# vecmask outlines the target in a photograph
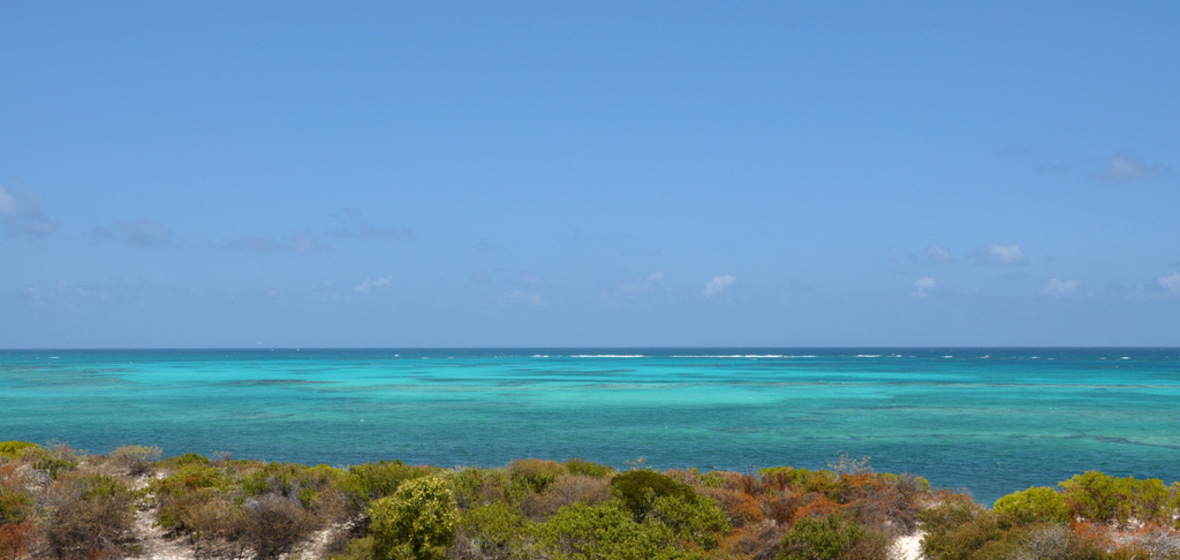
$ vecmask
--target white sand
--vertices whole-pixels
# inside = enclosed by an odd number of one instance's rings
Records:
[[[890,560],[925,560],[921,552],[921,541],[926,533],[919,531],[910,535],[896,538],[890,549]]]

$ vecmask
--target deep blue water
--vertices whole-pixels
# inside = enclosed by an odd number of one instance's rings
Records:
[[[1122,476],[1180,479],[1180,349],[793,349],[251,350],[0,351],[0,440],[62,441],[97,454],[128,443],[162,446],[166,455],[228,451],[236,457],[342,465],[385,458],[430,464],[496,466],[519,457],[582,457],[619,466],[643,457],[650,466],[748,471],[767,466],[823,467],[841,454],[870,457],[877,471],[920,473],[941,487],[966,488],[983,502],[1032,485],[1049,485],[1091,468]]]

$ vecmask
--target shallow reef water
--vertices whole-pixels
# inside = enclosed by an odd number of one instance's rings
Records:
[[[1180,480],[1180,349],[805,349],[545,349],[335,350],[0,350],[0,439],[59,440],[97,454],[129,443],[161,446],[167,455],[223,451],[236,457],[342,465],[386,458],[445,466],[495,466],[522,457],[581,457],[622,467],[641,458],[650,466],[748,471],[767,466],[824,467],[839,456],[868,457],[878,471],[919,473],[937,486],[968,489],[982,503],[1033,485],[1049,485],[1090,469],[1117,475]]]

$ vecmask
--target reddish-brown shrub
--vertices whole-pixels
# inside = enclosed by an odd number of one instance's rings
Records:
[[[799,507],[795,510],[791,520],[792,525],[799,520],[805,518],[820,519],[825,518],[831,514],[840,512],[843,509],[840,505],[823,494],[817,493],[808,493],[798,497],[800,503]]]
[[[584,503],[590,505],[595,505],[610,499],[611,495],[609,480],[587,476],[559,475],[553,483],[549,486],[544,494],[529,494],[525,499],[522,505],[523,513],[532,520],[544,520],[556,513],[562,507],[575,503]]]
[[[754,524],[733,532],[728,538],[723,541],[721,549],[731,555],[747,558],[751,560],[773,560],[777,555],[780,549],[780,544],[785,534],[784,528],[769,520]]]
[[[27,520],[21,523],[8,523],[0,524],[0,560],[13,560],[27,556],[30,544],[36,540],[37,533],[33,520]]]
[[[705,488],[700,492],[715,499],[733,527],[741,527],[758,522],[766,517],[762,507],[762,503],[758,498],[734,489],[722,488]]]

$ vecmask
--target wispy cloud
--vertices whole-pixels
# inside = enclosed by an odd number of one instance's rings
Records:
[[[706,297],[714,297],[722,294],[736,283],[737,279],[733,275],[725,274],[713,278],[706,283],[701,293]]]
[[[480,252],[502,251],[505,247],[494,245],[486,239],[480,239],[473,247],[475,251]]]
[[[1072,295],[1076,293],[1082,284],[1080,280],[1061,280],[1054,278],[1047,282],[1042,294],[1051,297],[1064,297]]]
[[[624,294],[631,295],[650,293],[657,291],[666,291],[668,286],[664,279],[662,272],[656,272],[636,281],[622,283],[619,287],[619,292]]]
[[[1029,261],[1017,244],[989,244],[985,248],[972,252],[977,264],[1008,266],[1026,265]]]
[[[1107,161],[1103,170],[1097,175],[1098,179],[1111,182],[1125,182],[1148,178],[1159,175],[1172,173],[1170,168],[1159,164],[1147,164],[1132,155],[1122,154],[1113,157]]]
[[[524,290],[516,290],[503,294],[496,300],[503,305],[524,305],[537,306],[542,305],[543,301],[541,297],[538,293]]]
[[[227,243],[222,246],[225,250],[258,253],[289,252],[303,254],[330,253],[331,248],[320,243],[313,233],[304,231],[295,233],[279,238],[252,237],[234,240]]]
[[[913,284],[915,291],[911,294],[911,298],[916,299],[922,299],[927,297],[931,291],[939,289],[939,284],[934,278],[928,277],[923,277],[914,281]]]
[[[998,149],[997,154],[1005,156],[1021,156],[1029,154],[1034,151],[1034,146],[1023,144],[1011,144]]]
[[[100,226],[90,230],[89,235],[94,238],[112,240],[125,245],[143,248],[152,248],[166,246],[171,242],[172,233],[157,221],[149,219],[142,219],[131,222],[119,222],[111,227]]]
[[[389,285],[391,279],[384,277],[383,278],[373,279],[366,278],[361,284],[352,287],[351,289],[354,293],[366,296],[376,289],[379,289]]]
[[[1169,276],[1161,277],[1157,280],[1158,285],[1170,293],[1176,294],[1180,294],[1180,271]]]
[[[363,222],[356,226],[344,228],[340,228],[330,231],[328,234],[333,237],[340,238],[371,239],[397,241],[410,240],[415,239],[415,235],[411,229],[407,228],[377,228],[367,223]]]
[[[529,272],[523,272],[519,278],[518,283],[525,286],[538,287],[546,286],[547,284],[546,280],[540,275]]]
[[[956,262],[957,260],[950,251],[936,243],[932,243],[921,251],[917,253],[911,252],[905,253],[909,260],[917,263],[946,264]]]
[[[329,236],[337,238],[366,239],[397,241],[415,240],[415,234],[410,228],[402,227],[391,227],[385,228],[374,226],[362,218],[362,214],[358,211],[346,208],[334,215],[341,226],[328,232]]]
[[[46,217],[42,209],[40,195],[33,190],[19,187],[7,187],[0,184],[0,221],[9,237],[34,236],[44,236],[56,233],[57,225]]]

